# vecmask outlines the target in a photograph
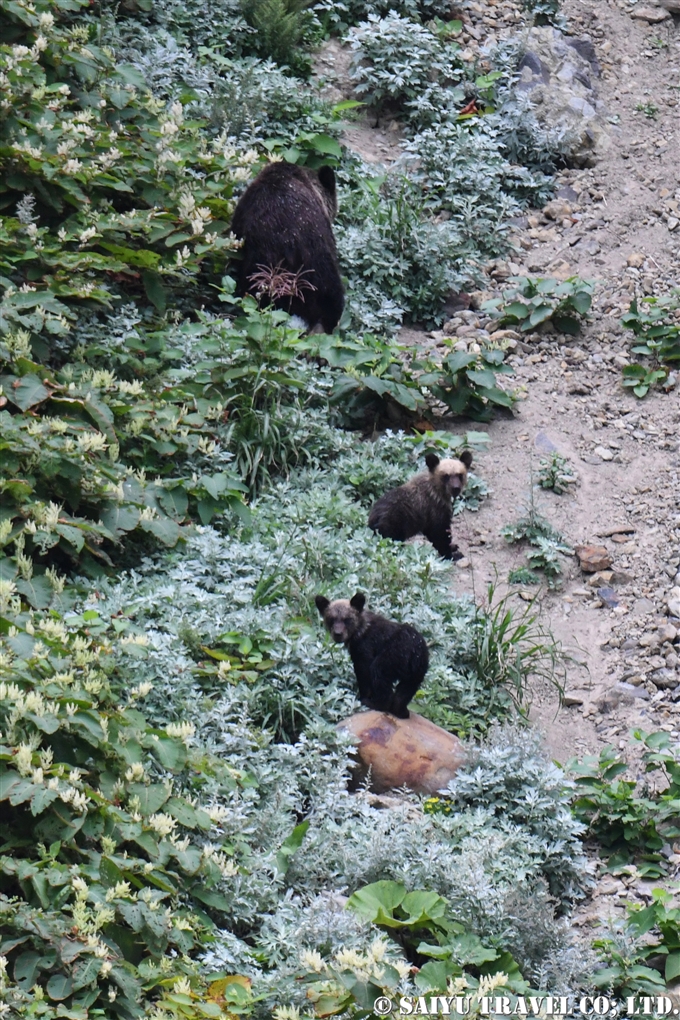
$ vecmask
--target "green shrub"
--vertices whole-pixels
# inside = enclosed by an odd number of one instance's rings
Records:
[[[503,298],[485,303],[485,309],[498,319],[499,325],[514,327],[526,332],[537,329],[540,325],[548,323],[560,332],[576,335],[580,332],[582,318],[591,308],[594,283],[574,276],[563,282],[552,278],[529,278],[517,277],[510,280],[514,286],[503,292]]]
[[[263,58],[271,58],[279,65],[289,66],[294,72],[304,76],[311,71],[311,61],[308,55],[301,50],[300,46],[310,29],[311,20],[308,10],[314,0],[242,0],[242,10],[247,21],[257,31],[256,42],[257,51]]]
[[[632,302],[628,312],[621,320],[623,327],[632,330],[638,340],[631,349],[632,353],[642,355],[646,360],[641,363],[634,363],[623,368],[623,385],[632,388],[637,397],[642,398],[652,389],[667,379],[668,372],[665,366],[680,363],[680,326],[669,320],[680,307],[680,297],[675,293],[664,297],[646,297],[642,299],[642,309],[636,300]]]
[[[384,17],[391,14],[422,21],[429,21],[437,17],[445,18],[450,16],[451,6],[449,0],[399,0],[395,3],[390,0],[343,0],[337,3],[330,0],[321,0],[314,4],[314,9],[321,21],[330,28],[342,30],[372,17]]]
[[[387,101],[399,107],[414,99],[435,82],[439,89],[451,81],[458,81],[462,74],[455,62],[456,44],[442,42],[436,34],[408,18],[391,11],[384,19],[372,14],[365,23],[351,30],[349,37],[354,54],[350,77],[356,82],[354,89],[357,97],[367,102],[369,106],[378,108]]]
[[[564,20],[560,12],[560,0],[523,0],[523,5],[533,16],[536,24],[540,25],[549,24],[555,24],[561,27]]]
[[[680,768],[676,749],[671,748],[669,734],[662,732],[647,734],[636,730],[633,737],[646,746],[642,758],[645,775],[659,772],[663,785],[655,792],[629,779],[618,779],[629,768],[622,756],[609,746],[601,751],[599,757],[591,756],[578,763],[574,758],[568,765],[575,776],[577,795],[574,802],[574,812],[589,828],[589,834],[600,844],[602,856],[607,857],[609,870],[615,871],[634,860],[643,875],[656,879],[667,872],[667,861],[660,852],[666,840],[680,834],[677,824],[678,793],[680,789]]]
[[[451,292],[462,290],[470,281],[463,239],[456,225],[448,223],[435,223],[425,217],[417,188],[407,180],[390,177],[369,180],[354,188],[343,199],[336,231],[339,254],[343,270],[348,276],[348,299],[352,329],[376,328],[380,320],[371,318],[389,302],[393,318],[393,330],[405,318],[412,322],[432,324],[442,322],[444,305]]]
[[[11,604],[6,580],[2,594],[4,682],[0,685],[0,706],[4,743],[0,750],[0,797],[7,829],[0,861],[3,950],[14,984],[5,994],[19,1016],[107,1015],[125,1018],[143,1015],[154,1005],[173,1016],[223,1018],[222,1006],[249,1013],[248,983],[225,983],[220,1000],[188,956],[210,933],[210,913],[222,907],[221,883],[239,871],[238,855],[219,839],[221,813],[214,800],[216,793],[230,794],[243,782],[238,772],[213,757],[191,751],[192,724],[150,726],[139,707],[152,685],[144,682],[128,689],[123,699],[113,693],[116,677],[113,653],[139,661],[148,639],[121,620],[116,627],[93,611],[32,617]]]

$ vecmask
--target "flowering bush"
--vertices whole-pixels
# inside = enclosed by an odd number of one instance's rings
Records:
[[[7,832],[0,861],[3,953],[11,957],[12,985],[3,984],[4,1001],[21,1016],[85,1017],[100,1009],[107,1016],[223,1017],[248,1003],[247,981],[219,991],[205,985],[187,954],[210,933],[210,913],[222,905],[220,885],[238,872],[240,863],[231,846],[222,846],[223,811],[215,797],[236,790],[244,776],[192,747],[193,723],[150,726],[139,708],[152,687],[147,681],[117,692],[114,654],[135,660],[143,654],[148,640],[122,620],[116,627],[93,611],[33,617],[4,597],[1,604],[3,636],[0,642],[4,680],[0,684],[0,798]]]

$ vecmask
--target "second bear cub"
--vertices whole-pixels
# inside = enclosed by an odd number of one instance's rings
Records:
[[[388,712],[400,718],[409,718],[407,706],[422,683],[429,664],[428,648],[423,636],[412,626],[391,621],[377,614],[364,611],[366,596],[358,592],[349,600],[343,599],[332,601],[321,595],[315,596],[316,605],[333,640],[346,645],[351,657],[359,689],[359,698],[365,707],[383,712]]]
[[[384,537],[399,541],[405,541],[419,533],[423,534],[432,544],[442,557],[449,559],[460,559],[462,555],[453,543],[450,530],[452,521],[452,503],[464,490],[467,480],[468,470],[472,462],[471,451],[463,451],[459,459],[440,459],[435,453],[429,453],[425,458],[428,471],[416,475],[403,485],[387,492],[375,503],[370,512],[368,523],[370,528]]]

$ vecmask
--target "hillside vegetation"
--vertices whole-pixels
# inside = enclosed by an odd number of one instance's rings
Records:
[[[570,784],[524,728],[530,675],[559,683],[559,653],[529,607],[523,613],[493,595],[479,606],[451,594],[451,570],[428,545],[398,546],[379,540],[364,526],[371,501],[414,471],[426,453],[484,447],[487,436],[422,430],[422,420],[452,413],[482,422],[515,402],[504,349],[405,351],[393,339],[400,323],[441,323],[446,297],[481,280],[485,261],[506,251],[508,217],[548,197],[561,142],[540,131],[513,88],[517,49],[508,45],[485,70],[462,61],[447,3],[299,3],[294,0],[127,0],[118,6],[75,0],[0,0],[0,207],[0,636],[0,796],[5,821],[0,858],[2,1016],[91,1018],[370,1016],[375,994],[580,988],[598,964],[559,920],[591,883]],[[411,795],[385,810],[368,793],[348,794],[349,748],[334,726],[358,707],[349,657],[323,637],[312,598],[319,590],[337,598],[361,588],[376,611],[416,624],[429,642],[432,664],[416,710],[477,744],[447,797],[424,802]],[[304,336],[283,314],[234,297],[231,214],[246,184],[269,158],[336,167],[342,194],[336,230],[348,307],[337,336]],[[329,34],[347,34],[356,54],[357,99],[400,119],[409,139],[403,163],[380,173],[340,145],[342,125],[357,103],[325,104],[309,79],[313,49]],[[474,512],[487,488],[473,477],[459,511]]]

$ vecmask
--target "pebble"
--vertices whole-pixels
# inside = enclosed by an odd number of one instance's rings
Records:
[[[594,449],[594,454],[598,456],[601,460],[606,461],[612,461],[614,456],[612,451],[603,446],[599,446]]]

